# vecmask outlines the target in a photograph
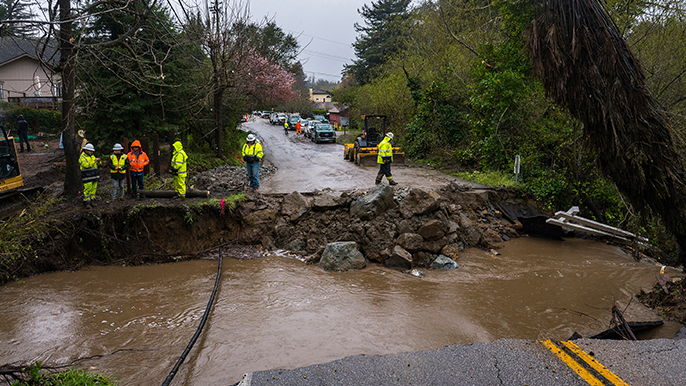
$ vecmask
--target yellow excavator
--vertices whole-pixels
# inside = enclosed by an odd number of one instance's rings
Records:
[[[14,138],[9,137],[4,127],[4,116],[0,114],[0,129],[2,133],[2,138],[0,138],[0,195],[11,190],[22,187],[24,185],[17,157],[17,153],[15,145]]]
[[[387,115],[363,115],[361,117],[364,123],[363,131],[355,140],[353,144],[344,144],[344,158],[358,165],[365,166],[373,166],[377,164],[378,149],[377,145],[382,141],[387,131]],[[393,146],[393,163],[404,165],[405,161],[405,154],[400,147]]]

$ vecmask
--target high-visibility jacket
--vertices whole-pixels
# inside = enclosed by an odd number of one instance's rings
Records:
[[[140,154],[136,155],[134,151],[129,152],[127,156],[130,164],[130,172],[143,172],[145,166],[149,164],[149,159],[146,153],[141,150],[140,149]],[[136,140],[131,144],[131,148],[137,147],[141,148],[140,141]]]
[[[246,163],[260,162],[263,156],[263,151],[261,143],[256,140],[252,146],[247,142],[243,145],[242,152],[242,157]]]
[[[84,183],[95,182],[99,181],[99,174],[98,170],[99,162],[96,161],[96,157],[93,155],[88,155],[84,150],[80,156],[78,160],[81,172],[82,180]]]
[[[126,171],[129,166],[128,155],[123,153],[118,155],[114,154],[110,155],[110,169],[112,175],[116,175],[118,174],[125,175]]]
[[[389,156],[392,163],[393,161],[393,155],[392,146],[390,142],[390,138],[386,136],[378,145],[378,150],[377,163],[381,164],[385,163]]]
[[[186,176],[187,170],[187,156],[180,141],[176,141],[173,145],[174,150],[171,161],[171,168],[175,171],[178,176]]]

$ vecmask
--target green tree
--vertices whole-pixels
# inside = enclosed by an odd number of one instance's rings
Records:
[[[406,29],[403,24],[409,17],[409,7],[411,0],[380,0],[372,2],[371,6],[364,5],[358,12],[364,20],[364,26],[355,22],[355,30],[362,35],[357,37],[353,47],[357,58],[352,65],[346,66],[345,72],[352,74],[360,84],[368,83],[379,74],[381,66],[392,58],[405,47]]]
[[[7,37],[11,36],[20,37],[25,37],[32,36],[35,31],[33,30],[34,26],[29,21],[35,16],[30,7],[30,2],[23,0],[0,0],[0,37]]]
[[[94,10],[98,15],[92,23],[86,24],[75,33],[88,47],[80,51],[77,77],[80,85],[80,91],[76,101],[83,111],[78,121],[86,131],[87,138],[95,143],[103,142],[109,145],[121,141],[123,137],[136,138],[183,124],[195,106],[195,95],[191,92],[195,82],[193,74],[203,57],[199,47],[174,30],[168,12],[161,8],[153,8],[153,15],[139,32],[121,44],[110,47],[98,47],[99,43],[116,40],[125,32],[124,27],[131,24],[136,16],[131,12],[141,12],[147,7],[139,2],[124,10],[106,3]]]

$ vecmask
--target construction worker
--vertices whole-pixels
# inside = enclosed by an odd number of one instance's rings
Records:
[[[250,192],[259,192],[259,174],[260,162],[263,156],[263,151],[261,143],[259,142],[254,134],[249,134],[246,139],[247,142],[243,145],[242,152],[243,160],[246,162],[247,172],[251,188]]]
[[[17,124],[17,129],[19,140],[20,152],[24,152],[24,142],[26,145],[28,152],[31,152],[31,147],[28,140],[28,124],[23,115],[21,114],[17,116],[18,121]]]
[[[301,128],[302,126],[300,121],[299,120],[296,124],[296,131],[298,134],[302,134]]]
[[[174,184],[178,197],[185,198],[186,194],[187,159],[188,158],[182,146],[181,142],[177,141],[172,144],[173,149],[173,153],[171,161],[171,172],[174,177]]]
[[[90,143],[85,145],[79,158],[79,162],[83,184],[84,184],[84,196],[83,201],[86,208],[90,209],[96,197],[97,183],[99,180],[99,174],[98,167],[100,164],[101,159],[94,156],[95,147]]]
[[[284,131],[287,136],[288,134],[289,125],[287,119],[284,123]]]
[[[111,194],[112,202],[115,202],[118,194],[120,200],[124,200],[124,183],[126,175],[126,171],[129,169],[130,163],[127,154],[123,153],[124,148],[120,143],[116,143],[113,148],[113,153],[110,157],[110,173],[112,181],[112,192]]]
[[[136,139],[131,145],[131,151],[127,154],[130,166],[130,174],[132,186],[132,198],[138,198],[138,189],[144,190],[144,167],[150,163],[149,158],[146,153],[141,150],[141,143]]]
[[[390,141],[393,139],[393,133],[388,132],[385,136],[383,140],[378,144],[378,150],[377,163],[380,164],[380,168],[376,178],[375,184],[377,185],[381,183],[383,176],[385,175],[390,185],[397,185],[392,176],[391,171],[391,164],[393,161],[393,154],[392,145]]]

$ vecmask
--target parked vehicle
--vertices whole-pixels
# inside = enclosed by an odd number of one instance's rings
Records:
[[[299,115],[290,115],[288,118],[289,131],[290,130],[296,130],[296,123],[300,121],[300,119]]]
[[[266,111],[263,111],[261,114],[261,118],[263,118],[268,119],[270,116],[270,112]]]
[[[287,115],[284,113],[279,113],[277,116],[277,120],[278,120],[276,124],[283,126],[287,119]]]
[[[314,115],[313,118],[316,121],[322,123],[331,123],[324,117],[326,116],[320,115]]]
[[[311,119],[307,119],[303,124],[302,130],[304,135],[309,138],[312,138],[312,135],[314,131],[315,125],[317,122]]]
[[[316,143],[324,142],[328,142],[335,143],[336,141],[336,134],[334,129],[332,125],[328,123],[316,123],[311,137],[312,141]]]

